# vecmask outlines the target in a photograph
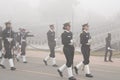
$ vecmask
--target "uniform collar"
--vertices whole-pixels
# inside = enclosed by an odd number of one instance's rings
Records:
[[[68,34],[70,31],[66,30],[65,30]]]
[[[54,30],[50,29],[51,32],[54,32]]]
[[[88,33],[88,31],[84,30],[84,32]]]

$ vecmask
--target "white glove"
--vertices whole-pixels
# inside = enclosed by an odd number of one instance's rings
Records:
[[[74,43],[73,39],[71,40],[69,45],[73,45]]]
[[[112,48],[108,47],[108,51],[109,50]]]
[[[12,42],[13,39],[11,38],[7,38],[8,42]]]
[[[89,39],[87,45],[91,45],[92,43],[92,39]]]
[[[21,45],[19,45],[19,48],[21,48]]]
[[[59,40],[57,39],[56,37],[55,41]]]

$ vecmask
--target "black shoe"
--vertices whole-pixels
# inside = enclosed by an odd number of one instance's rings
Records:
[[[18,57],[17,59],[16,59],[18,63],[19,61]]]
[[[7,69],[6,68],[4,65],[0,64],[0,68],[1,66],[3,69]]]
[[[24,62],[22,63],[29,63],[26,61]]]
[[[57,70],[61,78],[62,76],[63,78],[63,74],[62,73],[59,69]]]
[[[108,61],[112,62],[114,61],[110,60]]]
[[[67,80],[76,80],[76,78],[72,77],[71,77]]]
[[[77,73],[78,75],[78,71],[77,67],[74,67],[76,75]]]
[[[86,74],[86,77],[92,78],[93,76],[94,75],[88,74]]]
[[[58,67],[58,65],[54,64],[55,65],[51,65],[54,67]]]
[[[13,71],[17,69],[15,67],[11,67],[12,72]]]
[[[104,62],[109,62],[106,60],[104,60]]]
[[[47,62],[48,61],[43,60],[43,61],[47,67],[47,64],[48,66]]]

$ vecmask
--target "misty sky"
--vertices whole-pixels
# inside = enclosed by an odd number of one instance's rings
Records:
[[[81,22],[81,24],[90,21],[87,19],[91,17],[93,18],[97,17],[96,16],[101,18],[101,20],[105,18],[108,19],[110,18],[108,17],[113,17],[118,14],[120,14],[120,0],[0,0],[0,25],[3,26],[5,21],[9,21],[9,20],[13,23],[13,27],[16,29],[19,27],[24,27],[30,30],[31,31],[35,32],[39,32],[46,31],[48,27],[49,24],[55,24],[59,30],[60,29],[61,29],[62,24],[65,22],[70,21],[71,23],[72,19],[72,15],[74,18],[74,23],[78,23]]]

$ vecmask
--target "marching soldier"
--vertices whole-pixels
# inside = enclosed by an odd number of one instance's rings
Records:
[[[107,62],[107,58],[108,52],[110,52],[109,59],[110,62],[113,62],[111,58],[112,58],[112,54],[113,54],[111,47],[111,33],[108,33],[108,36],[106,38],[106,49],[104,61]]]
[[[2,58],[2,27],[0,25],[0,58]]]
[[[22,28],[19,28],[19,32],[16,33],[16,49],[17,61],[19,61],[19,57],[21,56],[21,38]]]
[[[65,30],[62,34],[61,36],[62,40],[62,44],[64,45],[63,50],[66,60],[66,64],[62,65],[58,70],[59,75],[62,77],[63,77],[63,76],[62,72],[66,69],[64,68],[67,68],[68,74],[68,79],[71,80],[76,80],[76,77],[75,79],[73,73],[72,68],[74,56],[74,52],[73,39],[73,35],[71,31],[70,32],[70,27],[71,27],[69,23],[65,23],[63,29]]]
[[[17,39],[19,46],[19,47],[21,51],[21,52],[18,53],[17,57],[17,61],[19,61],[19,57],[22,56],[23,60],[23,63],[27,63],[26,56],[26,50],[27,42],[26,41],[27,37],[33,37],[33,35],[29,35],[29,32],[25,32],[27,31],[24,29],[20,29],[20,33],[18,33],[18,41]]]
[[[88,24],[84,24],[82,28],[83,31],[82,32],[80,35],[81,51],[83,55],[83,58],[84,60],[74,67],[76,74],[78,74],[78,71],[80,67],[84,66],[85,67],[85,71],[86,77],[90,77],[90,78],[94,76],[92,75],[91,75],[89,67],[89,63],[90,61],[89,60],[90,56],[90,52],[91,38],[89,31],[88,33],[89,28]]]
[[[47,62],[51,57],[52,61],[52,66],[54,67],[58,67],[58,65],[56,65],[55,53],[56,41],[55,36],[54,25],[50,25],[50,29],[47,33],[48,44],[50,51],[49,57],[48,55],[43,61],[47,67],[47,64],[48,66]]]
[[[5,30],[2,32],[2,36],[4,43],[5,52],[4,56],[1,61],[0,66],[4,69],[5,69],[4,62],[4,61],[6,58],[9,59],[9,63],[11,68],[11,70],[15,70],[16,68],[14,66],[13,60],[13,56],[12,52],[14,45],[14,32],[12,30],[11,23],[10,22],[6,22],[5,24],[6,26]]]

